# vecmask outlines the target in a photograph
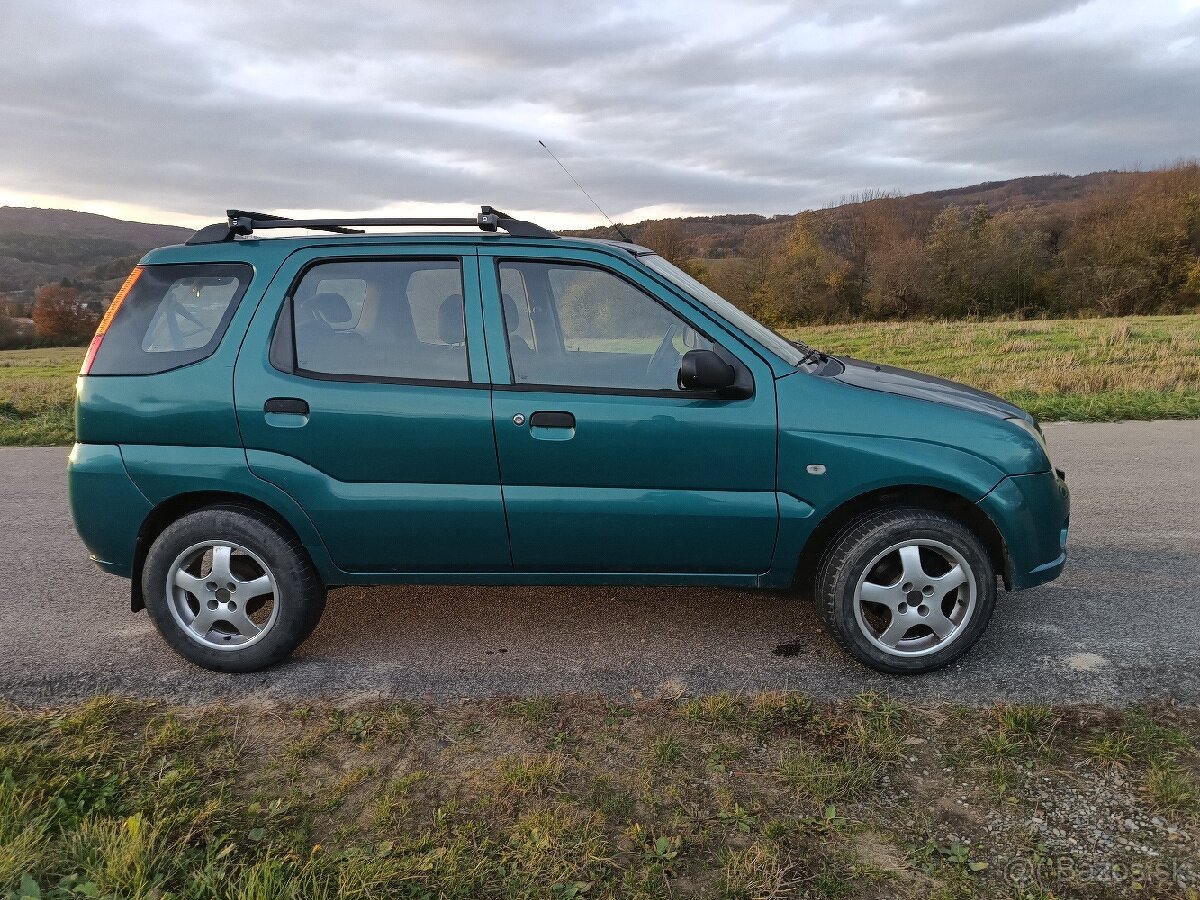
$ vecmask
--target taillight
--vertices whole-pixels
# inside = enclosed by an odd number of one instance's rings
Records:
[[[88,375],[104,336],[124,300],[131,290],[142,273],[144,267],[136,266],[131,272],[113,299],[98,326],[89,346],[79,374]]]

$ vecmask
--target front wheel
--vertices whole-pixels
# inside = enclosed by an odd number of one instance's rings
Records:
[[[986,629],[996,602],[996,577],[988,552],[973,532],[943,513],[915,508],[892,508],[863,516],[838,535],[826,553],[817,575],[817,604],[822,619],[837,642],[854,657],[875,670],[891,674],[914,674],[942,668],[965,654]]]
[[[260,670],[283,660],[310,635],[317,625],[325,605],[325,590],[301,546],[275,522],[246,507],[227,506],[206,508],[187,515],[168,526],[150,546],[141,578],[148,612],[165,641],[181,655],[196,664],[215,671],[244,672]]]

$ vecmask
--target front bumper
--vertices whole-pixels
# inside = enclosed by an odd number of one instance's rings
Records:
[[[1056,470],[1039,474],[1008,476],[979,501],[979,505],[998,527],[1004,539],[1006,555],[1005,583],[1012,590],[1022,590],[1052,581],[1060,575],[1065,565],[1065,553],[1069,527],[1070,494],[1062,473]]]

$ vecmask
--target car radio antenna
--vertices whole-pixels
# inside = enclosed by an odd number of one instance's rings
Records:
[[[540,138],[538,142],[547,153],[562,169],[587,198],[605,218],[613,229],[620,235],[622,239],[628,243],[634,243],[611,218],[607,214],[559,159]]]

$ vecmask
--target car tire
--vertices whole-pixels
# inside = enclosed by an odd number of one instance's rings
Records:
[[[152,543],[144,563],[142,583],[146,608],[162,637],[176,652],[197,665],[219,672],[251,672],[267,668],[287,658],[316,628],[325,607],[326,591],[301,544],[275,521],[250,508],[230,505],[210,507],[185,515],[168,526]]]
[[[941,512],[911,507],[892,507],[867,514],[846,526],[828,546],[817,572],[816,601],[820,617],[835,640],[851,656],[873,669],[888,674],[917,674],[945,667],[965,654],[986,630],[996,603],[996,575],[990,556],[979,538],[960,522]]]

